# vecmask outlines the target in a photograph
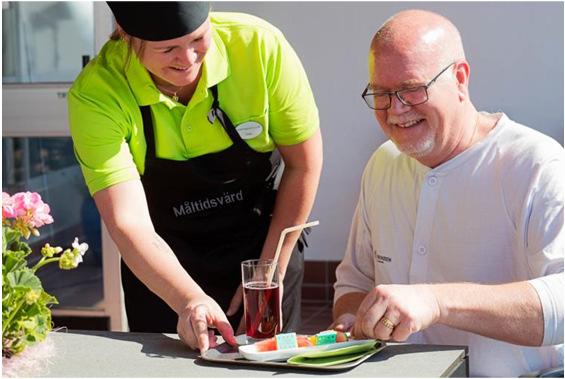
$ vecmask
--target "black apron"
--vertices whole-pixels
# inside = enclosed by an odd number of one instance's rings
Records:
[[[169,245],[184,268],[206,293],[214,299],[225,312],[241,280],[240,264],[243,260],[259,258],[268,230],[276,194],[273,185],[280,159],[273,166],[270,153],[256,152],[242,139],[229,119],[219,106],[216,85],[210,89],[214,99],[209,116],[210,124],[216,117],[234,144],[222,151],[208,154],[184,161],[156,158],[153,124],[150,106],[140,107],[147,148],[144,173],[141,178],[155,230]],[[121,270],[126,309],[130,332],[160,332],[176,333],[178,316],[166,303],[148,289],[122,261]],[[303,233],[293,252],[284,280],[283,317],[283,331],[296,331],[300,325],[300,308],[303,273],[303,249],[306,242]],[[235,332],[243,313],[243,306],[229,320]]]

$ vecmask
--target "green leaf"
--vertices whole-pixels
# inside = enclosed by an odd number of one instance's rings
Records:
[[[39,302],[42,304],[48,305],[49,304],[59,304],[57,298],[44,291],[43,290],[40,296]]]
[[[32,250],[26,242],[23,242],[19,240],[17,240],[12,242],[12,243],[8,245],[9,249],[15,251],[20,251],[22,252],[24,257],[30,254],[31,254]]]
[[[20,236],[21,238],[21,233],[12,228],[8,226],[4,226],[2,227],[3,235],[3,251],[7,250],[7,247],[15,241],[19,241]]]
[[[38,277],[34,274],[32,270],[26,267],[26,268],[21,269],[7,274],[7,278],[9,282],[10,286],[17,290],[20,289],[24,289],[41,290],[43,289],[40,281]]]
[[[38,321],[36,317],[26,317],[26,318],[20,321],[19,322],[20,326],[24,328],[25,329],[32,330],[37,329],[38,323]]]
[[[7,250],[8,241],[7,234],[7,227],[3,226],[2,229],[2,250],[3,252]]]
[[[24,308],[22,311],[23,316],[26,318],[33,318],[39,315],[41,315],[40,314],[42,310],[41,306],[36,303],[32,304],[24,304]]]
[[[25,259],[26,254],[22,251],[15,251],[7,250],[3,256],[3,274],[6,274],[12,271],[18,270],[22,268],[27,266],[27,262]]]

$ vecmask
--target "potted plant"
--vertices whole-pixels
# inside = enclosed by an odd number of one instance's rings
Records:
[[[76,237],[70,248],[53,247],[46,243],[38,253],[42,255],[37,263],[30,267],[27,257],[33,253],[27,241],[31,235],[39,236],[39,228],[53,222],[49,206],[43,202],[39,193],[25,192],[17,193],[11,196],[3,191],[2,196],[2,350],[4,373],[12,366],[17,359],[25,356],[25,351],[39,342],[44,341],[52,326],[50,305],[57,304],[57,299],[45,291],[36,273],[42,267],[51,263],[57,263],[62,270],[73,269],[77,267],[88,248],[87,243],[80,243]],[[28,362],[33,361],[33,357],[25,357]],[[32,364],[37,366],[37,361]]]

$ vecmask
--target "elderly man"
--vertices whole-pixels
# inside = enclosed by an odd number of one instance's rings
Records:
[[[362,95],[389,139],[376,151],[366,166],[346,254],[336,273],[333,328],[352,331],[355,336],[420,343],[469,345],[471,376],[514,376],[563,364],[563,183],[562,179],[563,149],[557,142],[500,114],[479,113],[471,102],[468,89],[470,68],[465,56],[459,32],[451,22],[440,15],[425,11],[412,10],[400,12],[385,23],[372,39],[369,57],[369,84]]]

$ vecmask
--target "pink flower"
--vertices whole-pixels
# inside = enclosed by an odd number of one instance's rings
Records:
[[[50,209],[48,205],[41,200],[41,196],[36,192],[19,192],[12,196],[14,204],[16,218],[21,218],[27,225],[33,228],[37,228],[53,222],[53,218],[49,215]]]
[[[35,209],[31,221],[33,227],[38,228],[46,224],[50,224],[54,221],[52,216],[50,214],[50,207],[45,203],[41,202]]]
[[[2,192],[2,219],[15,218],[16,218],[16,212],[13,199],[8,193],[4,192]]]

